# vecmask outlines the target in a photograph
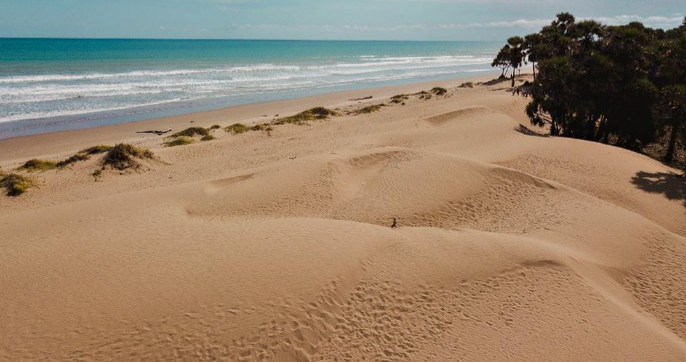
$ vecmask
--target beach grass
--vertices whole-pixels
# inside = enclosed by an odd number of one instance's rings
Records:
[[[356,111],[355,114],[368,114],[376,112],[381,110],[381,108],[387,106],[384,104],[374,104],[376,105],[371,105],[363,108]]]
[[[438,96],[442,96],[447,94],[448,92],[446,88],[440,87],[434,87],[430,92]]]
[[[267,124],[258,124],[251,127],[250,128],[251,131],[263,131],[270,132],[274,129],[269,125]]]
[[[391,98],[390,103],[396,104],[400,104],[409,99],[409,96],[405,94],[399,94],[392,97]]]
[[[232,125],[225,128],[225,131],[229,133],[235,134],[239,134],[244,133],[250,130],[250,127],[247,126],[241,123],[236,123]]]
[[[200,127],[191,127],[184,130],[171,135],[170,137],[175,138],[184,137],[205,136],[209,136],[210,134],[208,129]]]
[[[24,164],[18,169],[21,170],[31,172],[43,172],[55,169],[57,167],[57,163],[53,161],[49,160],[35,159],[31,159]]]
[[[60,169],[74,164],[78,162],[83,161],[90,159],[90,155],[83,153],[78,153],[66,159],[58,162],[56,163],[56,167]]]
[[[113,147],[112,146],[100,145],[96,145],[98,146],[93,146],[83,150],[79,151],[78,153],[82,154],[93,155],[106,153],[110,151]]]
[[[329,117],[338,115],[335,111],[322,107],[315,107],[302,112],[292,116],[284,117],[277,119],[274,123],[275,125],[294,124],[303,124],[307,122],[319,120],[325,120]]]
[[[183,136],[170,140],[164,143],[165,147],[174,147],[187,145],[191,144],[195,142],[192,138],[186,136]]]
[[[137,160],[154,160],[155,158],[154,154],[149,150],[137,147],[130,144],[121,143],[116,145],[110,150],[107,153],[103,161],[103,168],[108,166],[114,169],[122,171],[129,169],[139,170],[143,165]]]
[[[35,186],[35,182],[32,178],[14,173],[6,174],[0,171],[0,187],[6,188],[6,194],[9,196],[18,196],[24,193],[30,188]]]

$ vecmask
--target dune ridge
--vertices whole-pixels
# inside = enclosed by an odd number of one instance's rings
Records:
[[[75,165],[70,170],[45,172],[43,185],[20,199],[0,198],[0,287],[4,292],[0,315],[0,360],[438,361],[625,360],[686,361],[686,205],[640,175],[675,174],[674,170],[644,156],[596,143],[541,136],[526,126],[525,101],[497,85],[449,91],[448,96],[426,100],[412,99],[364,116],[351,114],[307,126],[285,125],[270,132],[249,133],[176,148],[159,148],[159,138],[141,141],[165,161],[145,172],[122,175],[107,171],[99,183],[87,173],[97,165],[95,158]],[[398,218],[400,228],[390,229],[392,217]]]

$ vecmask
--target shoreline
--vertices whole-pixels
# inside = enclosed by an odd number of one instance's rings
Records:
[[[448,88],[455,87],[465,82],[484,82],[497,77],[498,70],[494,70],[492,75],[470,76],[434,81],[428,81],[380,87],[367,88],[335,92],[286,100],[272,101],[227,107],[173,116],[161,117],[110,125],[74,130],[68,130],[14,137],[0,140],[0,165],[12,164],[38,157],[57,157],[87,147],[100,144],[111,144],[124,141],[139,144],[151,139],[156,139],[161,136],[146,134],[139,134],[135,132],[157,129],[171,129],[175,131],[192,126],[209,127],[215,124],[227,126],[233,123],[241,123],[252,124],[295,113],[317,106],[332,108],[341,107],[359,103],[371,103],[389,98],[397,94],[418,92],[432,87],[439,86]],[[370,96],[374,98],[363,100],[354,100]]]

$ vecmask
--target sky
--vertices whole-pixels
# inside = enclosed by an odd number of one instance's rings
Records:
[[[679,25],[686,14],[686,0],[663,0],[645,1],[623,0],[175,0],[0,0],[0,37],[131,38],[267,39],[350,40],[486,40],[501,41],[513,35],[523,35],[537,31],[552,20],[558,12],[570,12],[579,19],[593,18],[607,24],[620,24],[638,20],[651,27],[672,28]]]

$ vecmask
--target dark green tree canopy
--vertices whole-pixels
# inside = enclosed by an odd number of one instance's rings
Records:
[[[534,79],[531,91],[532,99],[527,108],[527,113],[533,125],[549,127],[550,134],[604,142],[638,150],[657,139],[667,141],[665,160],[672,161],[678,140],[686,144],[686,44],[686,18],[680,27],[665,31],[648,28],[637,22],[621,26],[607,26],[592,20],[577,21],[570,13],[561,13],[548,25],[543,27],[540,32],[522,37],[511,37],[493,61],[493,66],[501,66],[504,75],[507,70],[512,69],[513,85],[515,71],[528,63],[533,63]]]

